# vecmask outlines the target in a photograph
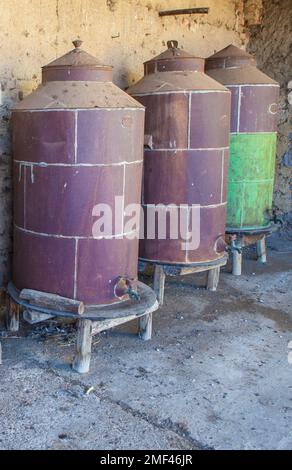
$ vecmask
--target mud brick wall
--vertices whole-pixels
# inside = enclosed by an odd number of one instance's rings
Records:
[[[244,0],[206,0],[203,6],[211,7],[208,15],[188,15],[160,18],[157,11],[202,6],[202,2],[190,0],[24,0],[8,0],[1,5],[0,26],[0,74],[1,94],[0,117],[0,286],[9,278],[9,261],[11,253],[11,201],[12,197],[10,172],[11,165],[10,130],[10,110],[14,103],[25,96],[39,84],[41,75],[41,66],[60,56],[72,48],[71,41],[78,36],[84,40],[83,48],[99,58],[103,62],[115,66],[114,82],[124,89],[143,75],[143,62],[164,50],[168,39],[177,39],[182,47],[199,55],[206,56],[232,42],[240,46],[245,45],[244,22]]]
[[[292,113],[292,99],[289,104],[288,95],[292,88],[292,0],[263,0],[262,16],[260,24],[248,26],[247,33],[249,33],[248,51],[256,55],[259,68],[271,77],[279,82],[281,87],[280,96],[280,107],[278,121],[278,139],[277,152],[276,175],[274,194],[274,207],[276,211],[288,221],[292,222]]]

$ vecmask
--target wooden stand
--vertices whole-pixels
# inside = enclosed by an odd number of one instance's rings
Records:
[[[153,289],[155,292],[159,305],[163,305],[164,301],[164,292],[166,276],[179,276],[207,271],[207,279],[206,288],[211,291],[216,291],[219,281],[221,265],[222,266],[226,265],[227,261],[227,255],[214,263],[198,265],[199,264],[187,265],[181,265],[159,264],[152,262],[141,260],[139,262],[139,272],[144,273],[149,271],[152,266],[154,268],[153,283]]]
[[[159,305],[154,292],[151,288],[138,281],[138,290],[140,297],[140,301],[130,300],[124,301],[117,304],[113,304],[102,306],[85,306],[84,313],[80,314],[66,311],[61,311],[49,310],[47,307],[31,304],[21,298],[20,293],[16,289],[11,282],[8,286],[9,300],[7,311],[7,326],[10,331],[17,331],[19,327],[19,314],[21,309],[24,309],[23,317],[28,323],[33,324],[39,323],[48,319],[58,317],[68,318],[77,320],[77,330],[76,353],[72,366],[74,370],[80,373],[84,373],[89,372],[91,356],[92,337],[101,332],[117,326],[135,319],[139,321],[138,333],[142,340],[150,340],[152,335],[152,313],[158,309]]]
[[[7,330],[13,332],[17,332],[19,329],[19,320],[21,309],[20,305],[17,303],[13,301],[13,299],[8,296],[7,295],[6,306],[6,326]]]
[[[266,248],[266,236],[275,231],[275,227],[271,227],[271,228],[259,231],[241,232],[226,232],[226,240],[230,247],[232,254],[232,274],[238,276],[242,275],[242,256],[243,248],[251,245],[256,244],[257,255],[258,259],[261,263],[267,263]]]

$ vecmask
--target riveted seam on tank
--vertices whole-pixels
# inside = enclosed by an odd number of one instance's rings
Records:
[[[127,166],[123,165],[123,184],[122,203],[122,212],[123,218],[124,220],[125,212],[125,193],[126,177],[126,167]]]
[[[228,145],[227,147],[209,148],[175,148],[175,149],[176,152],[181,151],[215,151],[227,150],[229,149]],[[145,148],[144,151],[147,152],[154,152],[158,151],[163,152],[167,152],[171,151],[171,153],[174,149],[168,148],[155,148],[151,149]]]
[[[16,224],[13,225],[16,229],[26,233],[29,233],[38,236],[57,238],[63,239],[80,240],[89,240],[87,239],[93,240],[112,239],[123,238],[134,234],[138,234],[138,230],[134,230],[127,232],[125,232],[108,236],[92,237],[94,236],[80,236],[72,235],[52,234],[43,232],[39,232],[28,229],[24,227],[21,227]]]
[[[185,262],[188,263],[189,261],[189,249],[188,245],[189,243],[190,242],[186,241],[187,249],[186,247],[185,258]],[[189,230],[190,222],[190,215],[191,207],[188,207],[187,214],[187,230]]]
[[[231,88],[248,87],[274,87],[279,88],[281,87],[277,84],[262,84],[256,83],[258,84],[224,84],[225,87]]]
[[[114,107],[110,108],[102,107],[93,107],[91,108],[49,108],[51,109],[46,108],[26,109],[13,109],[13,113],[29,113],[42,112],[40,113],[49,112],[65,112],[84,111],[88,112],[109,111],[107,112],[116,111],[141,111],[145,113],[145,107]]]
[[[199,205],[200,209],[203,208],[214,208],[222,206],[224,206],[227,204],[226,200],[225,202],[221,202],[217,204],[204,205],[196,204]],[[171,207],[174,208],[180,208],[182,204],[169,204],[168,203],[167,208]],[[143,207],[157,207],[157,205],[155,204],[150,204],[144,203],[140,205]]]
[[[234,135],[251,135],[268,134],[273,134],[277,135],[277,131],[260,131],[258,132],[232,132],[229,134]]]
[[[78,111],[75,111],[74,116],[74,133],[75,131],[74,140],[74,159],[75,163],[77,163],[77,159],[78,143]]]
[[[244,180],[245,185],[246,184],[261,183],[269,183],[274,182],[274,178],[271,178],[267,179],[262,179],[258,180],[254,179],[248,180]],[[242,183],[242,180],[234,180],[230,179],[230,182],[235,183]]]
[[[241,201],[241,209],[240,220],[240,224],[241,228],[243,226],[244,214],[244,206],[245,196],[246,190],[245,192],[246,186],[246,185],[244,182],[242,186],[243,189]]]
[[[23,217],[24,229],[26,226],[26,164],[24,167],[24,177],[23,194]]]
[[[150,96],[164,94],[162,95],[175,94],[187,94],[191,92],[193,94],[200,94],[219,93],[223,93],[228,94],[231,92],[228,90],[180,90],[172,90],[174,91],[156,92],[149,92],[133,94],[132,96]]]

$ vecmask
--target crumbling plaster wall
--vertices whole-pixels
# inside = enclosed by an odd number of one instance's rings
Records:
[[[7,0],[1,5],[0,24],[0,79],[2,93],[0,111],[0,286],[9,278],[9,259],[11,251],[11,186],[10,169],[11,155],[9,125],[10,110],[14,103],[30,92],[39,84],[41,76],[41,67],[66,52],[73,47],[71,41],[78,36],[84,40],[84,49],[96,56],[103,62],[111,64],[115,67],[114,78],[115,83],[124,88],[142,76],[143,72],[143,62],[164,50],[167,39],[177,39],[182,47],[199,55],[207,56],[231,43],[241,46],[245,43],[243,8],[244,0],[207,0],[203,1],[186,0],[21,0]],[[158,10],[194,7],[192,6],[207,6],[211,8],[208,15],[188,15],[159,18]]]
[[[257,26],[251,26],[249,29],[250,36],[248,46],[248,51],[256,55],[259,68],[271,77],[279,82],[281,87],[280,96],[280,105],[278,125],[278,138],[276,172],[276,176],[274,196],[274,206],[277,212],[285,215],[286,220],[292,221],[292,126],[292,99],[289,105],[288,94],[292,87],[292,0],[263,0],[263,4],[261,24]]]

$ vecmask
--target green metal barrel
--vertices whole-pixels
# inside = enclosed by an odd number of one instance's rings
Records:
[[[228,178],[227,217],[227,232],[261,231],[270,227],[275,169],[276,141],[276,120],[279,85],[256,68],[256,64],[253,57],[235,46],[231,45],[207,59],[206,64],[207,74],[230,89],[232,95],[231,114],[230,154]]]

